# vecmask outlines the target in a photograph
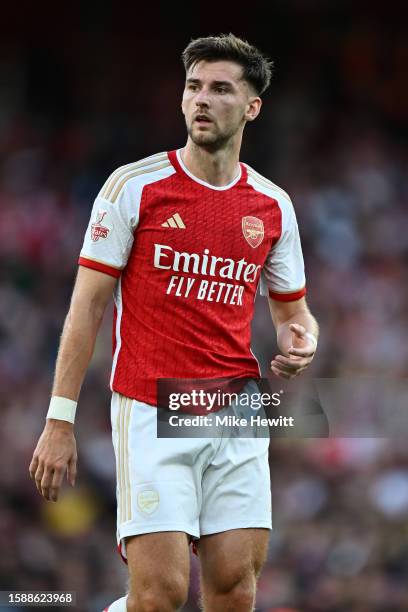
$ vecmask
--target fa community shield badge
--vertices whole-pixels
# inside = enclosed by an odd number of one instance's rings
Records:
[[[91,237],[92,241],[96,242],[100,239],[104,239],[108,237],[110,229],[102,224],[102,221],[107,213],[107,211],[99,210],[96,216],[95,222],[91,224]]]
[[[248,243],[252,248],[256,248],[262,243],[264,236],[264,225],[262,220],[252,216],[247,216],[242,218],[242,229],[244,237]]]

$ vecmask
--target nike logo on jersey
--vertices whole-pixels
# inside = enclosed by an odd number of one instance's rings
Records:
[[[179,229],[185,229],[186,227],[184,223],[179,214],[180,213],[175,213],[163,223],[160,225],[163,227],[167,227]]]

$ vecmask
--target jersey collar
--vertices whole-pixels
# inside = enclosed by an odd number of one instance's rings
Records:
[[[217,191],[224,191],[229,189],[235,186],[241,179],[245,177],[246,168],[240,161],[239,166],[239,170],[238,174],[233,181],[228,184],[224,186],[215,186],[194,176],[185,166],[181,157],[181,149],[168,152],[169,159],[173,166],[177,171],[186,175],[192,180],[197,183],[207,188]]]

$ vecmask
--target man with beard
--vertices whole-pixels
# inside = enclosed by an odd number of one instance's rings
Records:
[[[117,537],[119,549],[129,566],[129,594],[107,607],[109,611],[174,611],[186,601],[189,583],[189,544],[193,539],[201,564],[202,599],[205,611],[249,611],[254,607],[257,580],[266,556],[271,519],[271,504],[267,438],[156,438],[157,379],[259,379],[259,366],[250,348],[250,326],[257,287],[268,297],[281,354],[272,359],[271,368],[276,376],[291,379],[311,363],[317,344],[318,327],[306,304],[304,267],[295,213],[288,194],[238,159],[245,124],[256,119],[262,107],[261,97],[271,80],[271,63],[253,46],[231,34],[192,40],[182,55],[187,77],[182,102],[188,135],[184,148],[158,154],[117,169],[107,180],[95,201],[80,257],[78,274],[59,349],[51,401],[46,422],[29,469],[42,496],[56,502],[65,472],[73,485],[76,472],[76,448],[73,426],[78,397],[104,311],[113,290],[115,303],[111,417],[117,468]]]

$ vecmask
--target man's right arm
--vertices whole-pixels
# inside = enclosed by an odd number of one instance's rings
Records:
[[[77,401],[85,374],[93,353],[96,337],[108,302],[111,298],[117,279],[104,273],[79,266],[77,277],[68,314],[65,321],[58,354],[52,392],[52,396],[64,397]]]
[[[70,307],[65,322],[59,348],[53,386],[52,395],[77,401],[87,368],[92,356],[98,331],[108,302],[112,295],[117,279],[101,272],[80,266],[72,296]],[[33,455],[29,470],[41,495],[48,500],[56,502],[65,472],[71,485],[75,484],[77,454],[73,426],[69,421],[48,418]]]

